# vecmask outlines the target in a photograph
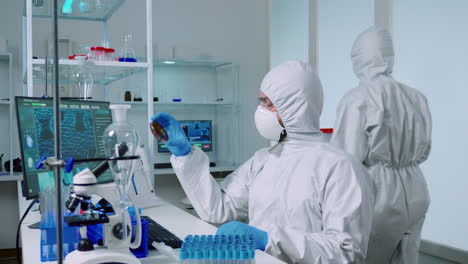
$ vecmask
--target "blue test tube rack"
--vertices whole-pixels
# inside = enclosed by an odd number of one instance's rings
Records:
[[[253,236],[241,235],[190,235],[185,238],[181,248],[179,256],[182,264],[200,264],[204,263],[215,264],[255,264],[255,248]]]

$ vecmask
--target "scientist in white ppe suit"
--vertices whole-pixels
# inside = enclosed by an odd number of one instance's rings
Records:
[[[317,76],[307,64],[297,61],[289,61],[271,70],[264,79],[261,86],[260,103],[255,114],[256,125],[261,135],[270,140],[281,141],[275,146],[258,150],[251,158],[219,184],[214,179],[210,174],[208,156],[198,148],[190,146],[175,119],[165,113],[160,113],[151,119],[162,125],[169,135],[168,147],[172,153],[171,162],[179,180],[187,196],[202,219],[215,223],[227,223],[218,228],[218,234],[250,234],[254,236],[256,248],[262,250],[289,263],[362,263],[366,254],[367,246],[371,226],[374,195],[370,180],[364,167],[356,160],[323,140],[323,136],[319,128],[319,119],[322,111],[323,99],[322,86]],[[227,222],[248,218],[248,225],[237,221]]]
[[[376,190],[374,222],[371,234],[366,264],[400,263],[416,264],[422,227],[429,204],[429,195],[425,179],[418,165],[428,158],[431,147],[431,116],[426,98],[422,93],[393,79],[392,74],[394,59],[393,43],[389,32],[379,27],[372,27],[359,35],[352,48],[351,55],[354,71],[360,81],[358,87],[351,90],[344,96],[338,108],[335,129],[331,143],[354,155],[366,166],[372,177]]]

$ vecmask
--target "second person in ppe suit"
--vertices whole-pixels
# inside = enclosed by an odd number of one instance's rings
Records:
[[[429,204],[429,196],[425,179],[418,165],[428,158],[431,147],[431,116],[426,98],[422,93],[396,81],[392,76],[394,53],[391,35],[385,30],[378,27],[372,27],[359,35],[354,44],[351,53],[354,71],[360,81],[359,86],[346,94],[339,105],[334,133],[331,142],[357,157],[366,166],[372,177],[376,188],[376,207],[366,263],[371,264],[399,263],[416,264],[422,227]]]
[[[366,253],[372,218],[373,202],[373,194],[367,172],[361,164],[340,150],[325,142],[318,125],[323,103],[322,87],[318,78],[309,65],[298,61],[291,61],[282,64],[269,72],[261,83],[260,104],[256,113],[256,122],[259,132],[268,139],[281,142],[270,148],[260,149],[246,162],[219,184],[214,179],[210,174],[208,156],[197,147],[190,147],[176,120],[167,114],[161,112],[152,119],[157,122],[168,132],[169,138],[167,145],[172,153],[171,162],[184,191],[201,218],[209,222],[218,223],[248,218],[248,225],[236,221],[225,224],[218,229],[218,233],[254,234],[256,247],[289,263],[362,263]]]

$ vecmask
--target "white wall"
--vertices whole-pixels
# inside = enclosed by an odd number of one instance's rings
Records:
[[[257,149],[266,145],[266,141],[259,136],[254,124],[254,113],[257,103],[257,95],[261,80],[268,69],[268,31],[267,0],[256,1],[244,0],[231,1],[227,0],[203,0],[195,1],[173,0],[169,1],[155,0],[153,4],[153,39],[156,46],[156,51],[163,53],[174,45],[177,55],[193,59],[203,53],[215,60],[224,60],[231,61],[239,65],[240,71],[240,94],[241,142],[239,142],[241,151],[241,161],[248,159]],[[145,30],[145,1],[128,0],[124,5],[114,16],[110,21],[109,30],[109,39],[112,46],[119,48],[121,43],[122,32],[132,32],[138,57],[144,55],[146,47]],[[21,18],[23,1],[8,1],[8,7],[4,4],[0,11],[0,35],[5,36],[9,39],[15,56],[15,67],[17,72],[15,82],[19,92],[22,90],[21,83],[22,39]],[[99,44],[102,38],[101,33],[102,27],[98,23],[62,21],[59,28],[61,37],[74,39],[78,42]],[[33,27],[34,49],[34,56],[45,56],[46,44],[50,30],[50,21],[43,19],[34,19]],[[125,87],[141,84],[142,80],[147,80],[140,73],[139,77],[134,77],[114,85],[119,93]],[[10,229],[1,229],[0,248],[3,241],[13,241],[14,236]],[[147,125],[146,120],[142,119],[136,123]],[[6,224],[1,226],[7,228],[11,224]]]
[[[467,194],[468,180],[466,168],[466,161],[468,145],[468,120],[467,116],[468,110],[466,100],[468,96],[468,62],[468,36],[468,2],[463,0],[446,1],[426,0],[407,1],[403,0],[394,0],[394,38],[396,54],[394,76],[400,81],[408,84],[420,90],[427,96],[433,119],[432,151],[428,161],[423,164],[422,168],[427,180],[431,197],[431,203],[423,231],[423,238],[428,240],[458,248],[468,250],[468,212],[467,208],[468,200]]]
[[[293,1],[281,0],[272,0],[270,6],[271,13],[270,18],[270,64],[272,68],[287,60],[292,60],[296,59],[304,61],[309,61],[309,47],[308,43],[309,33],[309,0],[297,0]]]
[[[358,84],[358,80],[353,73],[350,53],[352,45],[356,37],[360,32],[374,24],[374,0],[355,0],[351,1],[343,0],[322,0],[319,2],[318,39],[318,61],[319,76],[322,82],[324,93],[324,107],[321,118],[321,126],[325,128],[332,128],[334,125],[338,103],[346,92]]]

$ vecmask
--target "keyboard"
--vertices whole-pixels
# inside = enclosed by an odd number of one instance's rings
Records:
[[[183,241],[176,236],[168,230],[149,217],[147,216],[140,216],[143,218],[148,222],[148,243],[150,248],[153,249],[155,248],[152,245],[153,242],[163,242],[168,246],[174,248],[179,248],[183,245],[182,244]]]

